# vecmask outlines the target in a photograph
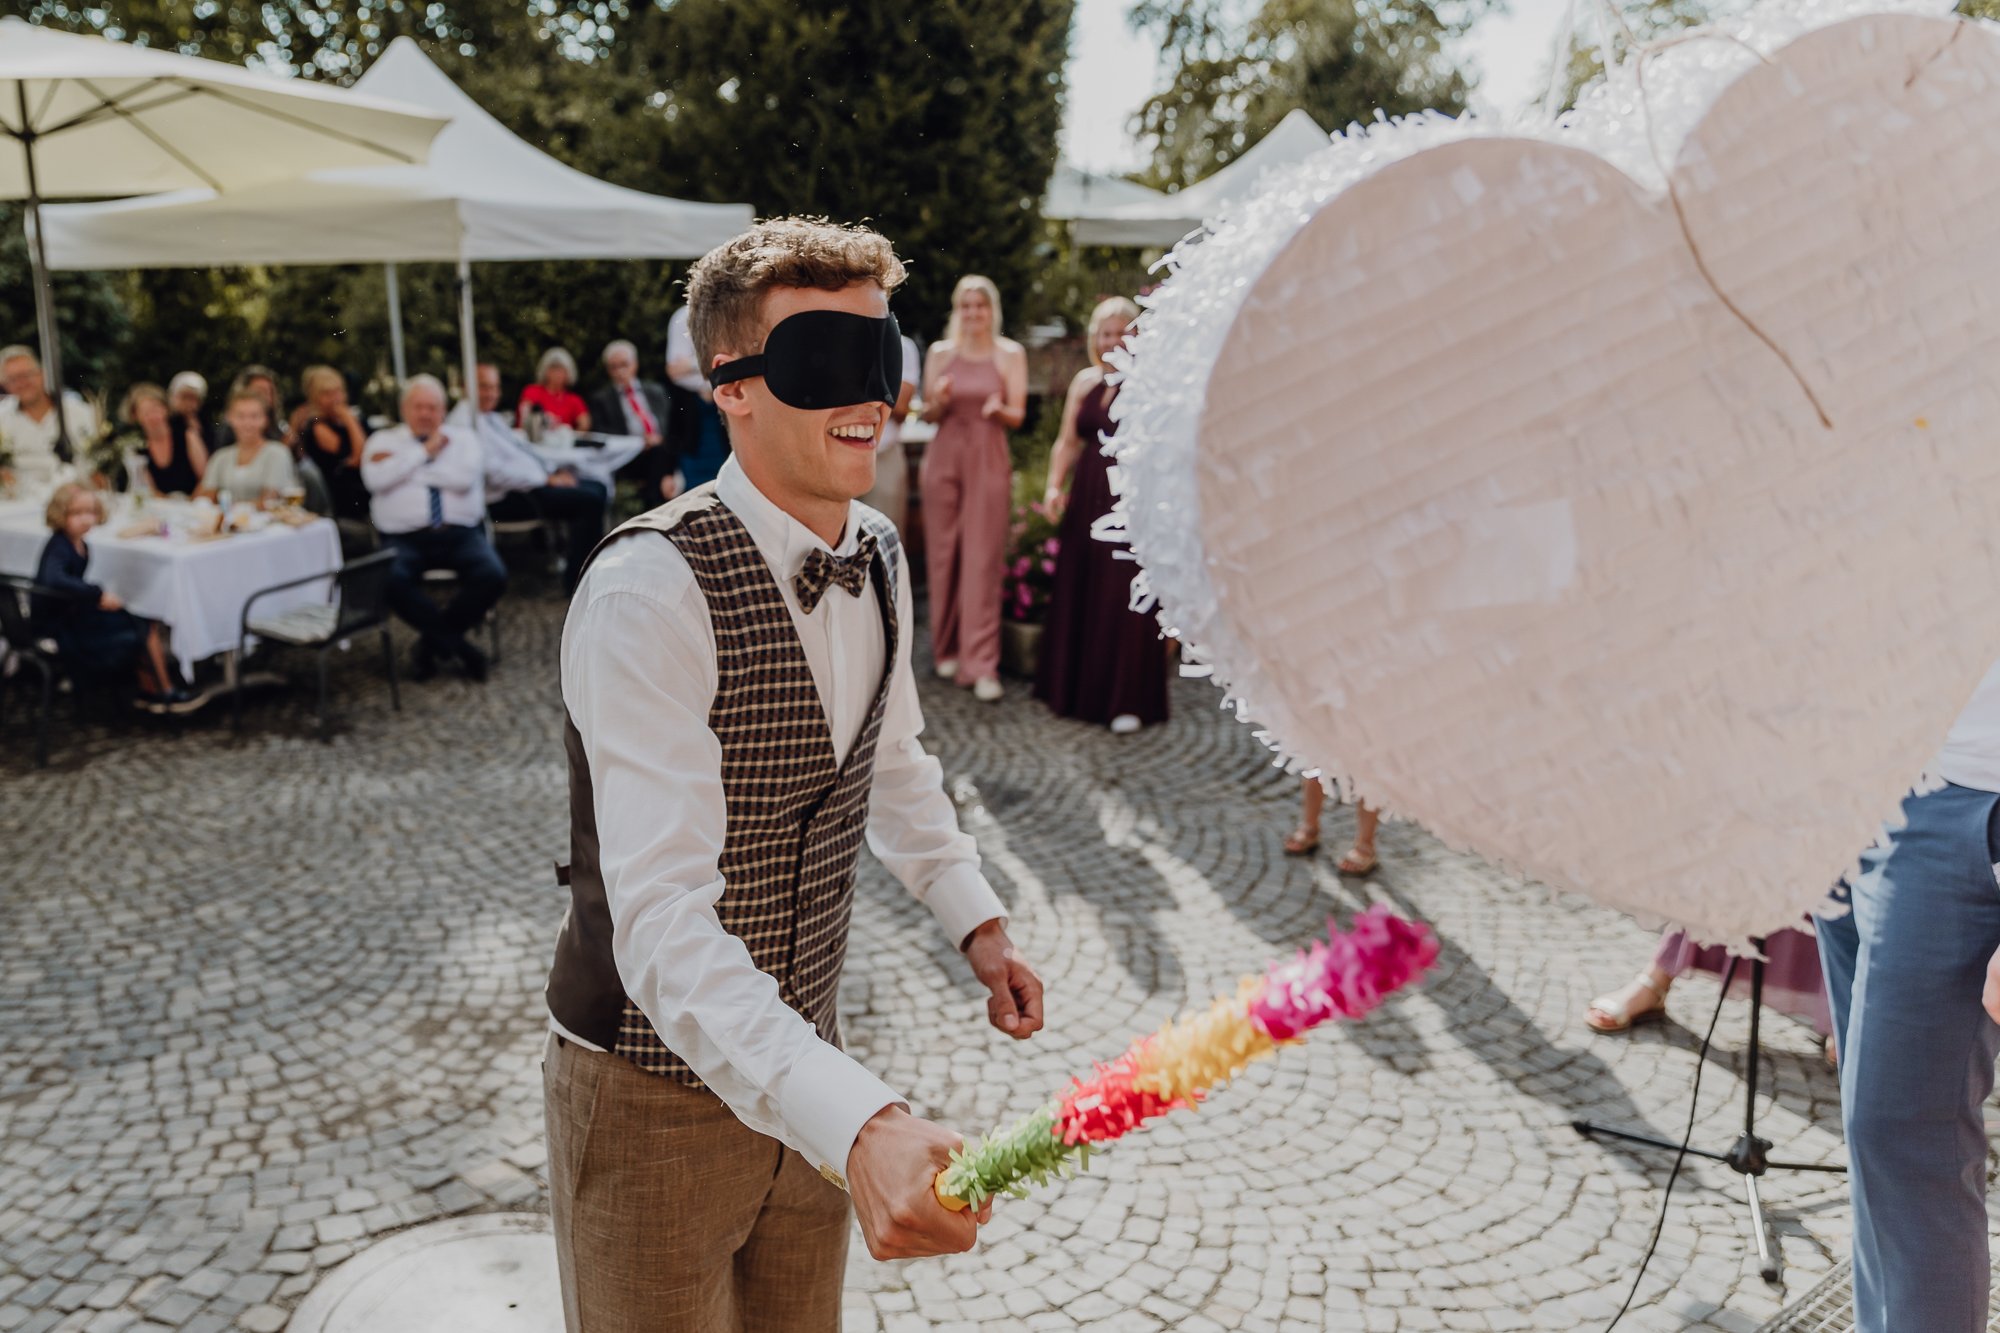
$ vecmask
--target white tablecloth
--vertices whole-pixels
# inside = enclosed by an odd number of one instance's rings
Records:
[[[87,578],[117,595],[134,614],[170,626],[172,650],[187,673],[195,662],[237,648],[243,605],[260,589],[305,576],[336,571],[342,562],[337,527],[325,518],[298,528],[275,524],[261,533],[238,534],[208,543],[161,537],[121,539],[113,534],[132,519],[121,510],[121,516],[90,534]],[[42,505],[0,501],[0,573],[32,577],[50,533],[43,522]],[[328,585],[316,582],[258,602],[259,617],[326,601]]]
[[[566,467],[583,479],[599,482],[609,490],[614,486],[613,474],[640,453],[645,445],[641,436],[603,434],[588,437],[603,441],[600,447],[538,443],[530,446],[534,452],[552,467]]]

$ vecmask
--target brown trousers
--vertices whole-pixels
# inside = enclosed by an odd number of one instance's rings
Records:
[[[847,1196],[788,1147],[743,1125],[715,1094],[642,1072],[622,1058],[551,1037],[543,1063],[552,1213],[568,1333],[806,1333],[838,1331],[851,1213]]]

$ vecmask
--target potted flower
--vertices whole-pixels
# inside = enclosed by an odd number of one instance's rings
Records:
[[[1003,582],[1002,664],[1011,673],[1031,678],[1036,674],[1043,626],[1053,590],[1060,541],[1055,518],[1042,502],[1015,505],[1012,513]]]

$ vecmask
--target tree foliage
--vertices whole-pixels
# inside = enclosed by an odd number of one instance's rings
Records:
[[[190,0],[16,0],[32,21],[348,84],[398,36],[414,37],[449,76],[518,135],[578,169],[625,186],[701,201],[748,201],[761,216],[800,212],[874,223],[896,242],[912,271],[897,312],[919,334],[940,332],[952,283],[961,272],[982,271],[997,280],[1013,314],[1038,283],[1039,197],[1054,164],[1072,0],[945,0],[917,7],[889,0]],[[268,361],[288,377],[324,359],[363,379],[379,378],[389,360],[383,273],[378,267],[208,271],[168,270],[72,279],[130,314],[122,327],[98,327],[75,364],[107,377],[159,376],[190,366],[224,379],[245,361]],[[544,346],[562,341],[588,366],[607,340],[629,336],[657,368],[684,264],[597,261],[475,265],[480,348],[518,382]],[[458,363],[454,273],[432,263],[401,269],[410,369],[451,373]],[[13,252],[0,247],[0,318],[12,317]],[[0,340],[33,332],[31,319],[0,329]]]
[[[54,301],[59,320],[62,357],[67,382],[95,385],[117,368],[116,354],[130,333],[130,319],[116,284],[101,274],[59,273],[52,276]],[[0,205],[0,343],[37,344],[37,312],[21,206],[13,204]]]
[[[999,284],[1005,306],[1016,311],[1033,278],[1033,246],[1041,231],[1038,205],[1056,156],[1071,0],[943,0],[921,5],[810,0],[678,0],[654,69],[665,92],[661,110],[670,127],[662,161],[668,171],[716,197],[751,197],[764,210],[870,221],[893,239],[910,267],[909,283],[896,305],[903,323],[927,334],[940,333],[952,285],[963,272],[984,272]]]
[[[1153,146],[1147,180],[1157,188],[1181,188],[1208,176],[1264,137],[1294,108],[1303,108],[1329,131],[1372,118],[1377,111],[1394,116],[1431,108],[1455,113],[1462,108],[1468,84],[1446,57],[1445,47],[1483,6],[1449,0],[1260,0],[1248,14],[1229,0],[1139,0],[1130,11],[1134,26],[1158,33],[1170,65],[1171,79],[1137,114],[1135,127]]]

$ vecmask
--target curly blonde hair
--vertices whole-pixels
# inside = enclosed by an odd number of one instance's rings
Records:
[[[89,498],[95,509],[97,520],[100,524],[108,522],[108,513],[102,496],[88,485],[78,482],[69,482],[58,486],[49,499],[45,512],[45,523],[51,531],[61,531],[67,522],[71,505],[76,496],[80,494]]]
[[[767,220],[704,255],[691,269],[686,288],[690,333],[704,378],[718,353],[751,356],[761,351],[767,330],[762,313],[764,296],[774,288],[810,288],[835,292],[861,282],[873,282],[890,294],[905,280],[905,268],[887,238],[865,227],[835,224],[823,218],[790,217]]]

